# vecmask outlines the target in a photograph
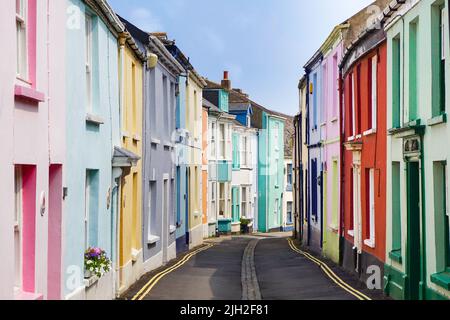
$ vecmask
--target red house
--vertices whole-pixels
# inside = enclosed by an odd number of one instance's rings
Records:
[[[342,83],[340,92],[341,96],[342,142],[342,176],[341,195],[342,199],[341,226],[341,262],[344,268],[357,274],[361,280],[365,281],[374,271],[370,266],[379,266],[382,276],[385,258],[386,182],[386,153],[387,139],[386,116],[386,72],[387,48],[384,30],[372,29],[362,34],[346,51],[341,66]]]

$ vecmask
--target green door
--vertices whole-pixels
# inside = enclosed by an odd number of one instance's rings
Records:
[[[407,162],[407,205],[408,209],[407,226],[407,279],[406,298],[410,300],[418,300],[422,295],[420,294],[421,270],[421,256],[420,241],[421,237],[420,226],[420,175],[419,162]]]
[[[232,190],[232,216],[233,222],[239,222],[240,220],[240,197],[239,188],[237,187],[233,187]]]

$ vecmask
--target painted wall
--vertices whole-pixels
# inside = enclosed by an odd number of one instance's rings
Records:
[[[386,66],[386,43],[382,41],[380,45],[356,61],[344,77],[345,129],[345,136],[346,150],[344,155],[343,192],[351,196],[344,198],[344,234],[347,244],[343,246],[343,267],[354,272],[356,263],[352,247],[355,246],[360,256],[361,264],[358,268],[359,275],[363,280],[368,277],[366,270],[369,265],[382,265],[385,259],[385,241],[386,175]],[[377,69],[377,97],[376,128],[372,128],[372,123],[369,119],[369,104],[372,100],[368,83],[371,83],[369,70],[372,66],[372,58],[376,55],[378,56]],[[374,197],[375,211],[373,228],[375,233],[371,243],[370,230],[371,226],[370,217],[370,199],[369,172],[370,168],[374,170]],[[352,104],[352,96],[354,98],[355,131],[351,129],[353,120],[351,108]],[[353,174],[358,176],[357,180],[353,180]],[[352,77],[354,77],[354,86],[352,86]]]
[[[64,46],[65,40],[62,35],[65,22],[64,14],[65,8],[64,2],[47,6],[47,2],[29,1],[28,11],[27,36],[28,73],[23,77],[26,82],[16,78],[17,54],[15,18],[16,14],[16,2],[9,1],[4,3],[0,17],[2,30],[8,33],[5,40],[12,44],[3,50],[0,82],[1,90],[0,132],[5,140],[0,166],[2,211],[0,214],[2,221],[0,228],[1,250],[6,259],[0,268],[0,299],[25,299],[60,298],[61,256],[50,259],[48,248],[61,250],[61,237],[59,231],[61,227],[61,198],[58,207],[45,205],[41,214],[40,205],[42,196],[49,202],[49,169],[51,162],[64,164],[64,141],[59,138],[63,133],[65,122],[62,116],[64,112],[65,88],[64,83],[59,80],[65,76],[64,61]],[[14,166],[22,166],[23,188],[23,216],[20,234],[23,244],[23,268],[21,286],[15,292],[14,267],[14,170]],[[48,262],[55,263],[55,278],[49,277]],[[48,224],[55,222],[55,231],[49,230]],[[55,90],[57,91],[50,102],[47,97]],[[38,97],[39,101],[27,99],[28,95]],[[53,247],[49,242],[49,237],[55,240]],[[47,25],[47,16],[52,17]],[[56,69],[60,74],[54,74]],[[37,38],[38,34],[45,35]]]
[[[235,140],[233,144],[233,152],[235,155],[235,168],[232,169],[232,188],[236,188],[236,199],[232,198],[232,205],[237,205],[235,217],[233,220],[233,232],[240,233],[240,218],[244,217],[252,220],[252,226],[255,226],[255,216],[257,215],[255,209],[255,194],[257,190],[257,184],[255,184],[255,171],[257,171],[257,165],[252,154],[257,153],[257,146],[255,145],[256,129],[251,128],[247,128],[241,125],[233,125],[233,135],[235,136]],[[244,213],[242,202],[245,197],[243,188],[246,188],[247,203],[247,207]],[[246,159],[244,161],[243,144],[244,138],[247,138],[247,151],[245,155]]]
[[[398,130],[391,130],[392,134],[387,137],[386,257],[385,276],[386,292],[396,299],[408,299],[413,295],[412,286],[406,281],[415,277],[412,270],[417,270],[423,275],[417,279],[423,282],[422,288],[419,287],[419,299],[450,299],[450,291],[445,289],[445,285],[437,281],[445,270],[445,242],[449,243],[443,234],[444,226],[450,222],[444,220],[446,210],[442,210],[442,195],[448,200],[448,193],[442,192],[442,176],[435,171],[437,164],[447,161],[448,166],[449,153],[448,148],[442,147],[447,144],[450,133],[445,119],[449,109],[450,60],[448,42],[445,42],[445,98],[444,113],[435,114],[432,109],[439,106],[439,86],[436,81],[438,79],[439,49],[436,34],[439,23],[438,7],[433,5],[445,4],[445,36],[448,40],[449,29],[448,24],[448,1],[438,2],[423,0],[411,8],[412,1],[408,1],[400,12],[404,17],[404,26],[401,20],[387,27],[387,129],[394,128],[394,118],[398,119],[400,128],[409,129],[409,136],[399,134]],[[421,228],[413,230],[408,203],[416,197],[408,191],[407,176],[408,164],[418,161],[402,153],[404,139],[418,137],[421,142],[419,163],[420,169],[420,212],[419,219]],[[410,251],[412,242],[419,246],[418,256],[414,257]],[[401,94],[398,101],[395,86],[398,80]],[[396,176],[393,167],[394,162],[399,166],[400,175]],[[414,38],[415,33],[417,37],[416,46],[410,45]],[[400,199],[395,199],[394,193],[398,188]],[[394,108],[400,111],[400,117],[394,115]],[[399,188],[394,185],[395,181],[399,181]],[[411,81],[416,73],[416,83]],[[419,22],[413,30],[415,20]],[[396,52],[398,43],[401,49]],[[418,101],[414,105],[414,97]],[[397,66],[400,61],[400,70]]]
[[[283,173],[284,137],[284,121],[280,118],[268,114],[263,111],[263,128],[259,136],[259,152],[258,167],[259,171],[258,180],[258,192],[259,196],[258,211],[258,228],[259,232],[279,231],[281,227],[282,221],[281,215],[282,209],[282,196],[284,185]]]
[[[209,219],[208,204],[208,158],[209,154],[208,143],[209,143],[208,138],[209,137],[208,130],[208,109],[203,107],[202,112],[202,211],[203,215],[202,219],[203,229],[203,237],[208,239],[209,235],[209,227],[208,223]]]
[[[189,247],[192,248],[199,246],[203,240],[203,225],[202,221],[203,217],[202,208],[202,123],[202,92],[203,88],[194,80],[193,76],[190,75],[186,90],[186,125],[187,129],[190,134],[187,141],[189,158],[188,169],[189,198],[188,202],[189,206]]]
[[[114,297],[113,281],[109,281],[102,289],[91,295],[89,291],[96,290],[96,286],[84,289],[84,253],[86,246],[84,242],[85,226],[84,207],[87,170],[96,170],[96,197],[91,199],[92,213],[98,216],[91,221],[89,227],[90,239],[88,245],[98,246],[105,250],[108,256],[112,257],[113,247],[113,221],[110,208],[107,207],[107,196],[111,187],[112,177],[111,161],[112,157],[112,125],[114,117],[118,117],[119,104],[118,89],[118,48],[117,39],[110,31],[102,20],[94,17],[93,47],[93,115],[100,118],[104,124],[87,123],[86,86],[79,83],[86,83],[86,71],[85,56],[78,53],[85,52],[85,27],[84,14],[86,7],[83,1],[75,0],[68,0],[67,5],[79,8],[81,14],[80,28],[66,28],[66,86],[71,89],[67,91],[66,98],[67,107],[66,118],[67,123],[66,134],[66,142],[70,147],[67,151],[67,164],[64,176],[68,194],[65,201],[64,230],[65,239],[64,248],[64,294],[66,298],[83,298],[89,295],[98,298],[108,299]]]
[[[156,67],[145,71],[144,86],[145,103],[144,108],[145,112],[144,125],[144,163],[143,198],[144,202],[143,213],[143,236],[144,268],[145,272],[152,270],[167,262],[176,256],[175,234],[176,230],[175,199],[176,192],[175,187],[175,166],[172,154],[172,134],[175,129],[176,98],[175,89],[178,75],[170,73],[160,60]],[[168,193],[167,206],[167,211],[163,213],[163,197],[164,179],[170,189]],[[165,102],[167,104],[166,115],[164,109]]]
[[[119,294],[125,290],[137,280],[138,280],[142,273],[142,164],[142,160],[138,160],[137,166],[131,168],[130,172],[123,176],[121,183],[121,200],[120,229],[120,256],[119,260],[120,264],[119,269],[120,275]],[[120,80],[124,82],[123,104],[121,108],[122,132],[122,147],[132,152],[142,158],[143,114],[143,65],[140,59],[136,57],[135,53],[127,44],[123,51],[123,73]]]
[[[0,249],[4,256],[4,262],[0,266],[0,299],[12,299],[14,294],[14,250],[14,220],[13,216],[14,208],[14,153],[13,130],[15,103],[14,92],[14,87],[16,79],[16,40],[15,35],[16,31],[16,27],[13,21],[16,11],[15,2],[7,1],[3,5],[0,15],[0,28],[4,31],[9,43],[14,44],[6,47],[2,54],[2,62],[0,65],[0,71],[2,75],[0,78],[0,131],[4,141],[3,147],[10,152],[3,152],[0,158],[0,175],[3,182],[0,186],[0,200],[2,204],[2,209],[0,212],[0,218],[2,222],[0,225]]]
[[[189,220],[187,207],[188,203],[187,186],[187,164],[186,129],[186,78],[180,76],[178,79],[179,93],[177,97],[176,122],[177,135],[182,139],[175,145],[176,163],[176,182],[177,220],[176,243],[177,253],[185,252],[189,249],[187,236]]]
[[[294,202],[293,191],[293,180],[294,176],[293,165],[292,159],[284,159],[284,164],[283,168],[284,176],[283,174],[284,184],[283,194],[282,213],[282,226],[283,230],[288,231],[292,231],[294,227],[294,205],[293,200]],[[291,172],[291,183],[288,183],[288,165],[290,165],[292,169]],[[291,211],[291,217],[289,220],[288,213],[288,203],[292,204],[291,205],[290,209]]]
[[[322,96],[324,106],[322,122],[326,124],[322,127],[322,138],[323,144],[321,157],[324,159],[324,208],[323,231],[323,254],[335,262],[339,263],[339,238],[340,216],[340,158],[340,150],[339,107],[339,90],[338,86],[339,72],[339,64],[342,58],[343,48],[342,42],[339,37],[328,53],[324,53],[324,59],[322,63],[322,69],[323,75],[322,80],[323,92]]]
[[[319,62],[312,67],[310,72],[307,76],[309,85],[308,86],[309,96],[307,101],[308,117],[308,122],[307,143],[309,147],[308,157],[308,169],[309,173],[308,180],[308,207],[307,209],[309,214],[307,228],[307,245],[316,251],[320,252],[322,248],[322,216],[323,212],[322,203],[322,187],[319,183],[322,175],[323,167],[323,162],[321,148],[320,144],[321,140],[322,127],[324,126],[324,122],[325,115],[323,111],[324,107],[322,99],[322,72],[321,63]],[[313,163],[315,163],[315,172],[313,172]],[[309,89],[312,84],[312,93]]]

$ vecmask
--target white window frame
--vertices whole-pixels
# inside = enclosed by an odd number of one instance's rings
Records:
[[[17,54],[16,75],[20,80],[28,81],[28,65],[29,61],[28,52],[28,0],[16,0],[16,28]],[[19,4],[19,8],[17,7],[17,3]]]
[[[217,183],[215,182],[211,182],[211,191],[210,195],[211,199],[210,208],[212,215],[210,216],[210,220],[212,220],[212,217],[216,218],[217,206],[216,208],[217,200]]]
[[[371,84],[371,96],[372,94],[371,100],[372,122],[371,126],[372,130],[376,130],[377,128],[377,114],[378,94],[377,90],[378,88],[377,84],[378,68],[378,55],[376,55],[372,57],[371,62],[372,66],[371,70],[372,72],[371,77],[372,75]]]
[[[225,218],[227,210],[226,206],[227,204],[226,197],[227,199],[226,192],[226,187],[225,183],[220,183],[218,184],[219,186],[219,217],[224,218]],[[220,213],[221,209],[222,207],[223,209],[223,214]]]
[[[241,191],[241,213],[242,217],[248,218],[250,216],[251,202],[251,195],[250,186],[242,186]]]
[[[355,105],[355,74],[353,71],[351,74],[351,81],[352,93],[350,99],[351,99],[352,117],[352,125],[351,136],[355,136],[356,134],[356,117],[355,110],[356,112]]]
[[[375,247],[375,170],[370,168],[369,173],[369,179],[370,180],[365,183],[369,183],[369,211],[370,209],[369,216],[369,232],[370,230],[369,238],[364,241],[365,244],[370,247],[373,248]]]
[[[216,130],[217,126],[216,127],[216,122],[211,122],[210,131],[210,144],[211,148],[210,153],[211,157],[215,159],[216,157],[216,150],[217,134]]]
[[[232,210],[232,191],[231,183],[226,183],[227,187],[226,189],[227,193],[227,201],[226,212],[228,212],[229,213],[224,215],[228,218],[231,218]]]
[[[85,229],[84,236],[84,249],[87,250],[89,246],[89,223],[90,207],[90,203],[91,199],[90,198],[91,192],[90,187],[91,189],[90,171],[86,169],[85,178],[85,204],[84,225]]]
[[[445,30],[446,26],[445,21],[446,23],[446,14],[447,8],[444,6],[443,6],[440,13],[441,15],[440,33],[441,35],[441,60],[444,61],[445,61],[446,57],[446,34]]]
[[[226,149],[225,159],[231,161],[232,159],[232,125],[230,124],[229,123],[226,127]]]
[[[93,107],[93,87],[92,89],[93,83],[92,67],[93,57],[93,17],[89,13],[85,13],[85,56],[86,78],[86,93],[87,103],[86,108],[88,113],[92,113]]]
[[[226,141],[227,139],[226,124],[222,123],[220,123],[219,126],[219,159],[223,160],[226,159],[226,145],[227,145]]]
[[[293,223],[293,202],[291,201],[287,201],[286,204],[286,225],[292,225]],[[291,209],[290,212],[291,219],[289,222],[288,219],[287,220],[288,216],[289,209],[288,211],[289,206],[289,204]]]
[[[23,243],[22,238],[23,214],[23,180],[22,171],[20,166],[15,166],[15,191],[14,232],[14,261],[15,265],[14,274],[14,291],[17,292],[21,290],[22,286],[22,272],[23,268],[22,257],[23,253],[22,248]]]
[[[250,167],[251,157],[250,159],[249,144],[249,137],[245,135],[243,135],[241,139],[242,146],[241,147],[241,166],[244,167],[248,168]]]

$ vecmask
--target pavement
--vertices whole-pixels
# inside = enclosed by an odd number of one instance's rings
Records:
[[[357,296],[344,289],[339,281],[334,280],[325,273],[322,268],[308,258],[292,249],[287,240],[291,233],[281,233],[268,235],[260,234],[248,236],[233,236],[211,239],[207,241],[203,251],[187,253],[167,265],[144,276],[120,298],[129,300],[136,298],[144,300],[356,300]],[[339,267],[328,264],[336,275],[349,286],[374,299],[382,299],[382,295],[367,289],[353,276],[344,272]]]

